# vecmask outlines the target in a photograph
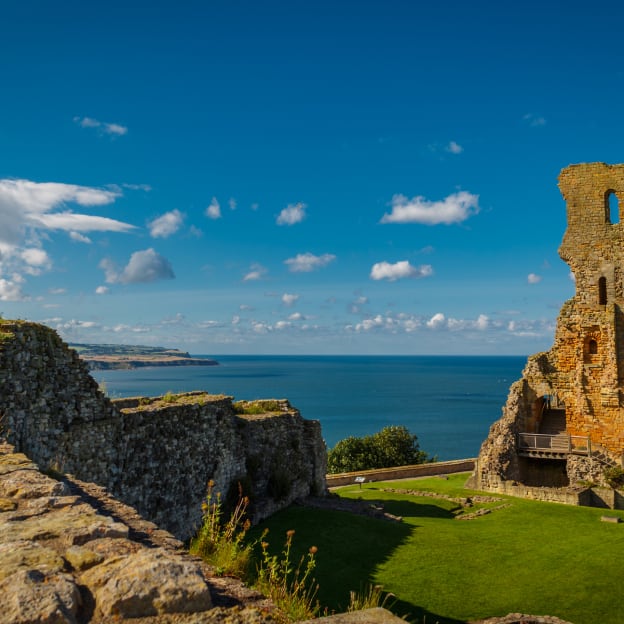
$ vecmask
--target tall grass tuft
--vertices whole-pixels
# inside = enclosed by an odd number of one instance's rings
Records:
[[[246,512],[249,501],[248,497],[242,495],[242,489],[239,485],[239,497],[238,502],[229,518],[225,520],[220,494],[213,494],[214,482],[210,479],[205,502],[202,504],[203,518],[202,524],[196,536],[191,540],[189,551],[199,556],[215,569],[215,573],[219,575],[231,575],[243,579],[247,578],[251,565],[253,544],[244,544],[245,536],[250,527],[250,521],[246,516]]]
[[[370,583],[366,589],[362,589],[358,592],[350,590],[350,601],[346,612],[358,611],[371,608],[380,607],[387,607],[388,599],[395,598],[394,594],[384,592],[382,585],[372,585]]]
[[[291,552],[294,530],[287,531],[286,541],[280,556],[269,554],[268,548],[269,544],[265,540],[268,529],[262,535],[260,546],[262,550],[257,572],[256,586],[261,592],[270,597],[283,615],[286,621],[294,622],[318,617],[320,605],[316,597],[318,590],[318,586],[312,576],[316,563],[315,557],[317,552],[317,546],[310,547],[307,555],[303,555],[295,568]]]

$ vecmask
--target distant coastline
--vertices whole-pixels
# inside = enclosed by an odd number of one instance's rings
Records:
[[[78,352],[79,357],[87,363],[90,370],[128,370],[146,367],[184,366],[217,366],[218,362],[212,359],[191,357],[189,353],[177,349],[132,345],[102,344],[85,344],[75,343],[68,345]]]

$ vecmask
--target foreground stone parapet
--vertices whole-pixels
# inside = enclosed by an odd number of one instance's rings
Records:
[[[60,481],[42,473],[23,454],[15,453],[10,445],[0,443],[0,491],[6,504],[0,511],[0,594],[2,601],[0,624],[106,622],[131,619],[135,622],[165,623],[169,621],[184,624],[230,621],[234,624],[260,624],[271,620],[269,603],[259,594],[247,590],[247,603],[240,601],[235,595],[225,596],[222,582],[213,587],[210,582],[210,571],[201,561],[188,555],[173,536],[144,520],[130,508],[103,494],[102,489],[64,475]],[[212,595],[215,587],[221,603],[228,602],[232,608],[215,607]]]

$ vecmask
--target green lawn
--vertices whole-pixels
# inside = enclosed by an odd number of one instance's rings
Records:
[[[368,583],[380,584],[398,598],[392,610],[411,621],[426,624],[461,622],[514,612],[554,615],[577,624],[620,624],[624,619],[621,582],[624,577],[624,524],[602,523],[599,518],[606,513],[624,518],[624,512],[551,504],[506,497],[500,502],[482,504],[476,507],[495,507],[504,502],[510,506],[472,520],[459,521],[454,518],[462,509],[452,501],[382,492],[387,487],[436,491],[454,496],[465,496],[471,493],[462,487],[468,475],[453,475],[447,480],[436,478],[367,484],[363,488],[348,486],[339,491],[341,496],[383,502],[386,511],[404,517],[401,523],[370,519],[342,512],[324,511],[294,506],[270,518],[257,529],[270,528],[268,540],[276,552],[282,546],[287,529],[296,529],[295,544],[305,553],[312,544],[318,547],[316,578],[320,585],[319,596],[321,603],[336,611],[343,610],[348,602],[349,590],[356,590]]]

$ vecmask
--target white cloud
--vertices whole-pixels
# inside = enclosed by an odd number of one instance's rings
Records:
[[[47,253],[43,250],[39,248],[26,248],[21,253],[21,257],[27,265],[31,267],[42,268],[46,267],[50,265],[50,260]]]
[[[306,254],[299,254],[293,258],[288,259],[283,262],[289,267],[290,272],[311,272],[317,269],[325,267],[336,259],[336,256],[332,254],[324,254],[320,256],[316,256],[309,252],[304,253]]]
[[[119,190],[104,189],[60,183],[39,183],[28,180],[0,179],[0,275],[15,272],[25,271],[30,274],[37,274],[52,265],[44,249],[33,250],[32,242],[38,244],[48,231],[55,230],[67,231],[72,239],[84,242],[90,240],[78,233],[93,231],[126,232],[133,230],[134,226],[110,218],[74,213],[66,207],[66,203],[73,203],[83,206],[100,206],[112,203],[120,194]],[[60,208],[62,212],[52,212]]]
[[[281,211],[277,218],[276,223],[279,225],[293,225],[300,222],[306,218],[306,204],[300,202],[298,203],[289,205]]]
[[[268,270],[260,264],[255,263],[251,265],[250,270],[243,278],[243,281],[256,281],[262,279],[268,272]]]
[[[95,291],[96,294],[99,295],[103,295],[108,294],[109,290],[109,288],[105,286],[101,285],[103,286],[98,286]]]
[[[531,127],[540,127],[546,125],[546,120],[543,116],[530,113],[528,113],[523,116],[523,120]]]
[[[356,299],[349,303],[347,307],[348,311],[352,314],[358,314],[361,312],[362,306],[366,305],[369,301],[367,297],[363,295],[359,295]]]
[[[77,116],[73,118],[74,122],[84,128],[93,128],[98,130],[102,134],[121,136],[127,134],[128,128],[120,124],[116,123],[103,122],[93,118]]]
[[[488,329],[490,323],[490,319],[486,315],[482,314],[480,314],[476,322],[475,321],[476,328],[483,331],[484,330]]]
[[[301,313],[300,312],[296,312],[289,315],[288,318],[289,321],[296,321],[305,320],[306,317]]]
[[[228,203],[229,209],[233,211],[236,210],[237,206],[237,202],[235,198],[230,198],[228,201]]]
[[[534,273],[530,273],[527,277],[527,282],[530,284],[536,284],[542,281],[542,277]]]
[[[421,278],[430,276],[434,273],[431,265],[422,265],[418,267],[414,267],[407,261],[400,261],[394,264],[389,263],[384,261],[374,264],[371,270],[370,278],[374,280],[381,280],[386,279],[390,281],[395,281],[404,278]]]
[[[153,238],[166,238],[178,231],[182,224],[184,219],[184,215],[179,210],[175,209],[164,214],[148,223],[150,234]]]
[[[209,206],[205,209],[205,215],[211,219],[215,220],[221,218],[221,214],[220,205],[216,197],[213,197],[211,202]]]
[[[67,290],[64,288],[51,288],[47,291],[52,295],[61,295],[66,294]]]
[[[446,321],[446,316],[442,313],[437,313],[431,317],[426,323],[427,327],[431,329],[438,329],[445,325]]]
[[[290,307],[296,303],[300,296],[298,294],[294,294],[284,293],[281,299],[284,305],[288,307]]]
[[[569,273],[569,278],[572,282],[576,282],[576,278],[573,272],[571,270]]]
[[[391,201],[392,209],[391,213],[385,213],[380,223],[419,223],[429,225],[461,223],[479,212],[480,208],[478,204],[479,197],[464,190],[450,195],[440,201],[430,201],[421,196],[410,199],[403,195],[395,195]]]
[[[119,124],[113,123],[104,123],[103,128],[105,133],[110,134],[121,136],[125,135],[128,131],[127,127]]]
[[[0,300],[5,301],[22,301],[25,297],[20,286],[14,281],[7,280],[3,278],[0,278]]]
[[[74,122],[78,123],[82,127],[86,128],[91,127],[98,128],[102,123],[92,118],[87,117],[79,118],[81,117],[74,117]]]
[[[91,244],[92,240],[88,237],[81,234],[73,231],[69,233],[70,239],[76,242],[84,243],[87,244]]]
[[[119,271],[112,261],[108,259],[103,259],[99,265],[105,272],[105,279],[107,283],[118,283],[125,284],[144,283],[151,282],[163,279],[171,279],[175,278],[174,272],[168,260],[164,257],[156,252],[152,247],[146,250],[134,252],[131,256],[129,262],[123,270]]]
[[[453,154],[459,154],[463,152],[464,148],[460,145],[454,141],[450,141],[445,150]]]

